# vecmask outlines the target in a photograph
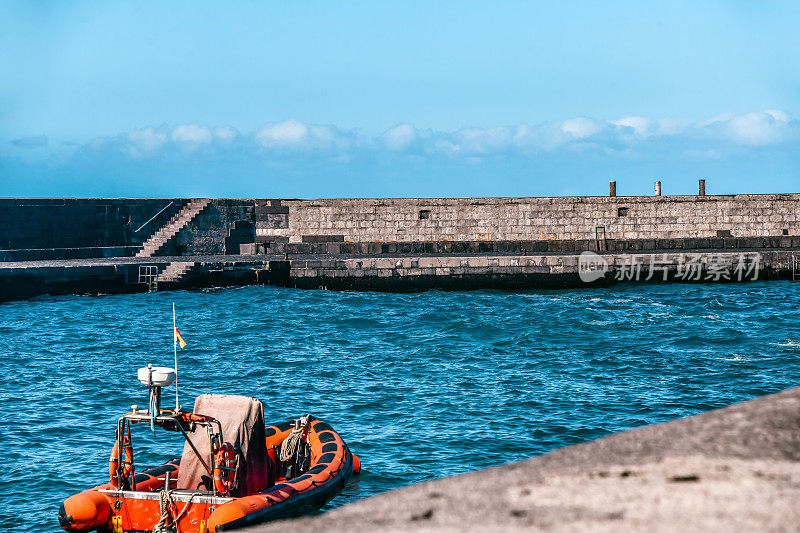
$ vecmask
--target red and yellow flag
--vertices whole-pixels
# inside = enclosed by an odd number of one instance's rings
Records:
[[[182,350],[186,345],[186,343],[179,332],[177,328],[175,326],[174,331],[175,340],[179,345]]]

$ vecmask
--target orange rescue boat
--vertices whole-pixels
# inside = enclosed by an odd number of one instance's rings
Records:
[[[139,379],[150,386],[150,405],[148,409],[133,409],[118,419],[115,442],[109,458],[109,482],[66,498],[59,511],[59,522],[66,531],[156,532],[201,533],[226,531],[276,519],[300,515],[317,510],[340,492],[354,473],[360,472],[360,462],[340,437],[328,424],[309,415],[292,421],[265,428],[261,401],[250,397],[206,394],[196,398],[193,412],[160,409],[161,387],[170,383],[174,376],[172,369],[148,367],[140,370]],[[182,434],[185,439],[182,456],[141,472],[136,472],[130,426],[145,424]]]

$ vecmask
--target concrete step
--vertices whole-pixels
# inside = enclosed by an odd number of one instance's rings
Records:
[[[195,262],[176,261],[168,264],[166,268],[158,276],[158,282],[180,282],[185,276],[196,264]]]
[[[211,199],[193,199],[180,211],[170,219],[170,221],[161,228],[146,241],[143,244],[142,248],[136,255],[136,257],[151,257],[195,217],[210,203]]]

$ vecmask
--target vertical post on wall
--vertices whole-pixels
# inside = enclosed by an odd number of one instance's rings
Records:
[[[705,189],[705,179],[699,179],[699,190],[698,194],[701,196],[703,196],[706,194]]]
[[[616,196],[616,181],[610,181],[609,184],[610,188],[609,191],[609,196],[614,197]]]
[[[655,181],[655,186],[654,195],[657,196],[661,196],[661,181]]]

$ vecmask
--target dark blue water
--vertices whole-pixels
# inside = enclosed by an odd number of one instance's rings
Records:
[[[2,529],[14,529],[17,519],[31,532],[57,530],[57,507],[66,496],[105,480],[116,417],[133,404],[146,405],[146,390],[136,382],[136,369],[149,363],[172,366],[171,302],[176,301],[181,332],[189,345],[180,354],[182,404],[191,408],[195,395],[206,392],[252,395],[263,400],[268,424],[309,412],[329,422],[362,459],[364,472],[331,506],[407,484],[521,459],[626,429],[685,416],[797,385],[800,379],[799,283],[759,282],[747,284],[691,286],[674,284],[523,293],[485,292],[430,292],[410,295],[308,291],[262,287],[93,297],[52,297],[0,305],[0,362],[3,368],[1,437],[3,466],[0,482]],[[158,453],[179,453],[179,446],[160,436],[154,441],[143,432],[145,462],[160,463]]]

